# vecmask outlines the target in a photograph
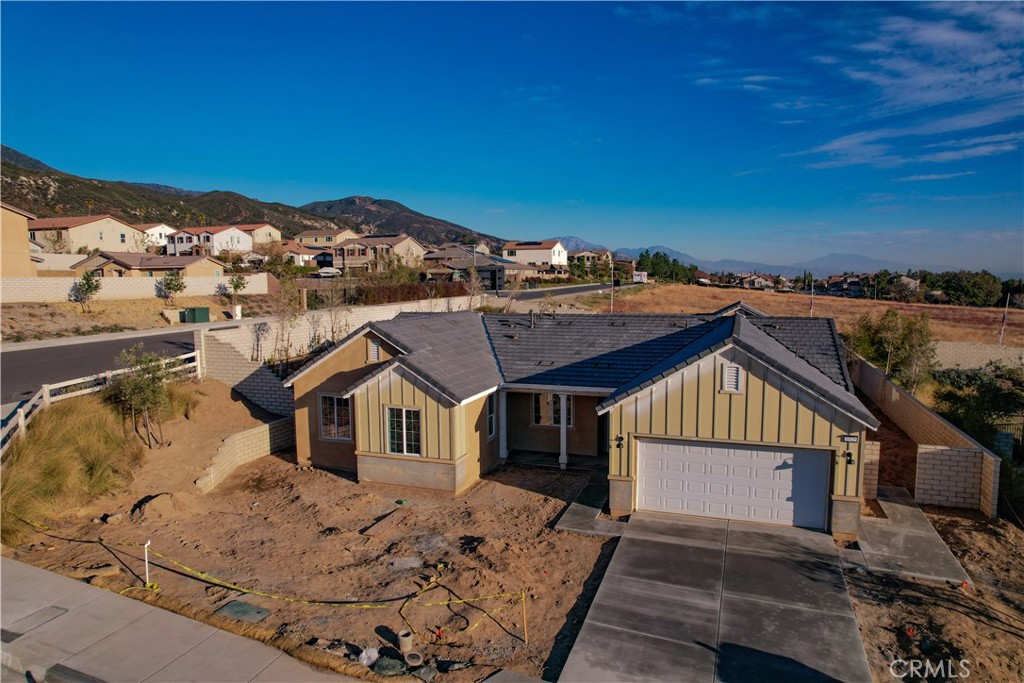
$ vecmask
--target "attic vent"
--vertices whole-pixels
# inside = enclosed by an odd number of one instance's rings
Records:
[[[369,342],[368,354],[370,362],[380,362],[380,343],[378,340],[370,339]]]
[[[727,363],[722,365],[721,383],[721,391],[724,393],[732,393],[737,394],[742,393],[742,374],[740,366],[732,363]]]

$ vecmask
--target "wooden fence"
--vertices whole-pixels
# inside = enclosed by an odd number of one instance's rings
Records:
[[[9,418],[0,430],[0,457],[4,456],[15,438],[23,434],[31,421],[37,414],[54,403],[78,396],[102,391],[110,385],[116,377],[131,372],[134,368],[127,368],[45,385],[30,399],[21,405]],[[165,365],[171,365],[170,372],[174,374],[193,375],[199,374],[197,356],[194,352],[164,359]]]

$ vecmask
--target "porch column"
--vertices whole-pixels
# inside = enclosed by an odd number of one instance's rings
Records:
[[[503,390],[498,389],[498,418],[499,440],[499,457],[503,464],[506,461],[508,456],[507,415],[507,393]]]
[[[560,469],[566,469],[568,459],[567,448],[567,395],[563,393],[558,394],[560,404],[560,450],[559,459]]]

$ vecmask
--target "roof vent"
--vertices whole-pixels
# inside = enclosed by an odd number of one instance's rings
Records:
[[[519,336],[518,333],[508,333],[504,335],[506,338],[513,339],[513,340],[518,339]]]
[[[540,366],[552,366],[555,364],[554,361],[548,360],[542,360],[538,362],[539,367]]]
[[[626,322],[624,321],[611,321],[608,326],[615,327],[624,327],[626,326]]]
[[[534,329],[536,324],[536,319],[534,310],[530,308],[529,313],[530,329]]]

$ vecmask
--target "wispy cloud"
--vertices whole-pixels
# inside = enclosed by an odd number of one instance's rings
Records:
[[[944,162],[957,161],[965,159],[991,156],[1014,151],[1018,148],[1018,143],[1006,143],[982,145],[918,156],[915,160],[925,162]]]
[[[638,24],[649,25],[673,24],[682,21],[684,17],[683,13],[669,9],[663,5],[655,4],[638,4],[616,6],[613,11],[619,17]]]
[[[936,174],[922,174],[909,176],[895,179],[896,182],[912,182],[933,181],[946,180],[966,176],[975,175],[977,171],[965,171],[963,172],[946,173]]]
[[[760,173],[772,170],[771,167],[762,168],[740,171],[733,174],[733,177],[741,177]]]

